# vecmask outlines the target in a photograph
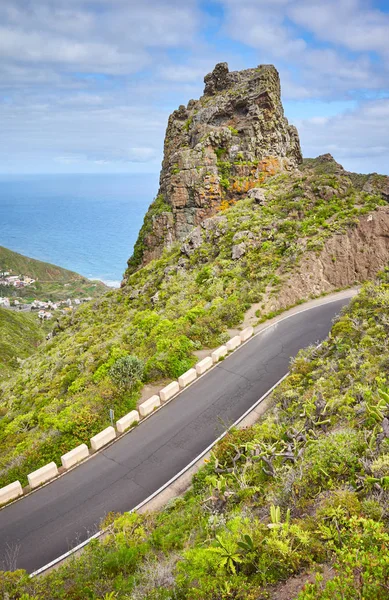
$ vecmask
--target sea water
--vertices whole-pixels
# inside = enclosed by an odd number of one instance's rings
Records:
[[[156,194],[158,186],[158,174],[137,175],[58,175],[0,176],[0,245],[30,257],[52,263],[79,273],[89,278],[100,279],[109,285],[118,286],[126,267],[126,262],[130,256],[146,211]]]

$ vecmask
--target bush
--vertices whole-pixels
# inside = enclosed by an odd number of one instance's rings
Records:
[[[389,537],[382,525],[370,520],[351,518],[350,523],[352,535],[347,546],[337,551],[337,561],[335,565],[336,576],[322,588],[320,576],[315,584],[308,584],[302,593],[298,596],[299,600],[331,600],[335,599],[352,600],[362,599],[367,600],[384,600],[389,598],[388,582],[389,578],[389,556],[387,550],[389,542]]]
[[[144,363],[138,357],[131,355],[118,358],[109,370],[109,374],[114,384],[122,391],[131,390],[135,385],[137,383],[142,380],[144,371]]]

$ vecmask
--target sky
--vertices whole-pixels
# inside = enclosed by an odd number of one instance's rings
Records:
[[[228,62],[230,70],[238,70],[272,62],[280,73],[285,116],[298,127],[304,156],[310,157],[329,152],[350,171],[389,173],[389,0],[143,0],[0,0],[0,174],[51,173],[158,173],[162,158],[163,142],[168,116],[176,107],[202,95],[204,77],[219,62]]]

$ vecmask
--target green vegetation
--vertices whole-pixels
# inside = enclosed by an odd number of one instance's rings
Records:
[[[11,310],[0,308],[0,377],[4,377],[9,375],[11,370],[17,368],[19,360],[25,359],[33,353],[37,347],[45,339],[45,331],[35,316],[28,313],[18,313]]]
[[[292,364],[291,374],[273,394],[268,411],[259,423],[248,429],[231,431],[216,447],[209,461],[194,477],[192,487],[185,495],[173,501],[161,512],[142,515],[128,514],[106,518],[109,534],[103,541],[91,543],[82,555],[44,577],[31,580],[22,572],[4,573],[0,579],[0,592],[12,599],[42,600],[46,598],[73,600],[81,598],[99,599],[168,600],[222,599],[249,600],[295,598],[302,600],[385,600],[389,598],[388,512],[389,476],[389,322],[389,269],[374,283],[367,284],[334,326],[328,340],[319,348],[311,347],[300,352]],[[308,583],[308,575],[317,572],[315,583]],[[289,577],[294,577],[294,582],[287,596]]]
[[[17,288],[2,286],[0,284],[0,296],[16,296],[31,300],[37,298],[41,300],[64,300],[68,298],[74,298],[97,297],[102,295],[108,289],[102,282],[89,280],[82,276],[76,273],[51,264],[27,257],[3,247],[0,246],[0,272],[9,271],[13,275],[27,276],[38,281],[35,283],[25,288]]]
[[[166,202],[163,195],[158,195],[149,208],[146,214],[136,242],[134,246],[133,256],[128,260],[128,268],[127,273],[130,274],[134,272],[142,263],[143,257],[147,244],[147,236],[152,235],[153,218],[160,215],[164,212],[172,212],[172,206]]]
[[[184,128],[186,132],[189,132],[189,130],[191,126],[193,119],[193,117],[191,117],[187,119],[184,124]]]
[[[165,251],[162,257],[128,277],[126,286],[80,307],[74,314],[61,319],[54,338],[41,346],[12,377],[0,383],[0,411],[4,415],[0,422],[0,487],[19,478],[24,486],[28,473],[52,460],[59,461],[60,455],[89,438],[109,424],[109,408],[113,408],[118,418],[136,406],[143,382],[164,382],[169,378],[177,378],[197,361],[194,351],[204,347],[213,348],[227,340],[227,329],[241,323],[245,312],[253,303],[262,301],[265,295],[276,294],[303,258],[307,249],[320,249],[327,238],[352,226],[360,216],[383,203],[380,197],[357,191],[346,175],[318,175],[312,169],[303,174],[283,175],[269,179],[263,187],[266,194],[266,206],[261,206],[249,199],[242,200],[220,214],[213,227],[200,230],[203,243],[186,256],[177,245]],[[127,389],[114,385],[109,370],[118,359],[133,355],[145,364],[142,381]],[[247,244],[244,255],[238,260],[232,259],[232,248],[243,241]],[[156,200],[154,215],[166,210],[166,205],[162,197]],[[329,189],[333,192],[329,201],[322,196]],[[266,316],[266,307],[257,315],[261,320]]]
[[[135,356],[128,355],[117,359],[109,369],[109,374],[114,384],[121,390],[130,390],[138,383],[142,380],[144,372],[144,363]]]

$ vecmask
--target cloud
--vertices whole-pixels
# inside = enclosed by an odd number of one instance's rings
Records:
[[[388,117],[388,106],[384,96],[389,95],[388,14],[375,8],[372,0],[218,0],[210,4],[197,0],[149,0],[143,3],[135,0],[0,0],[0,117],[2,133],[0,152],[0,171],[52,170],[159,170],[167,117],[177,106],[202,95],[204,75],[213,69],[216,62],[228,60],[232,68],[245,68],[272,61],[280,71],[283,96],[299,119],[305,153],[320,154],[331,148],[346,160],[363,160],[362,149],[381,162],[388,146],[383,134]],[[323,107],[327,102],[343,111],[337,118]],[[360,101],[359,106],[344,114],[344,105],[354,106]],[[218,3],[223,10],[213,11]]]
[[[129,73],[141,70],[150,60],[146,53],[140,49],[135,52],[122,52],[109,43],[91,42],[82,42],[58,36],[46,35],[39,32],[29,32],[0,26],[0,55],[3,60],[11,59],[23,63],[61,63],[72,69],[90,71],[116,73],[124,72]]]
[[[283,89],[290,97],[337,98],[341,95],[350,97],[359,91],[376,90],[388,87],[389,73],[387,62],[379,60],[370,53],[377,52],[383,56],[388,53],[387,40],[389,36],[389,16],[377,10],[365,10],[357,0],[330,0],[323,2],[314,0],[223,0],[226,13],[225,31],[235,39],[258,50],[261,62],[276,62],[282,71],[289,71],[289,84]],[[320,43],[314,40],[316,35]]]
[[[356,52],[374,52],[387,57],[389,53],[388,41],[389,35],[389,15],[378,9],[369,6],[370,2],[362,2],[358,0],[327,0],[323,2],[312,2],[312,0],[300,0],[291,4],[288,13],[294,22],[314,33],[319,40],[336,44]]]
[[[365,172],[372,172],[377,171],[388,172],[389,141],[387,124],[389,116],[389,97],[377,100],[367,101],[360,104],[356,109],[329,118],[316,117],[298,120],[296,124],[299,130],[305,156],[316,156],[326,151],[331,152],[337,160],[349,170]]]
[[[142,4],[134,1],[122,2],[100,2],[97,10],[93,10],[91,4],[83,0],[68,2],[64,0],[36,0],[27,3],[22,0],[2,0],[0,7],[0,55],[3,60],[10,60],[19,63],[58,63],[64,68],[68,68],[95,72],[124,73],[132,73],[142,70],[151,60],[150,48],[169,48],[191,45],[196,30],[198,13],[195,2],[190,0],[182,4],[176,0],[155,0]]]
[[[156,156],[156,149],[151,147],[135,147],[128,149],[128,160],[131,162],[148,162]]]

